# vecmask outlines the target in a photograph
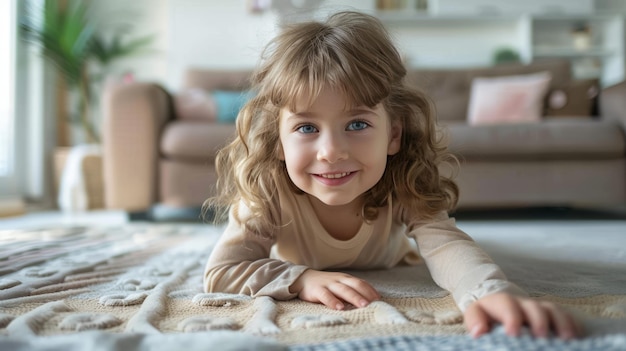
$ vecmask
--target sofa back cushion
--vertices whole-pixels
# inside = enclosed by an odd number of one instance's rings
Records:
[[[552,78],[550,88],[567,85],[571,78],[571,63],[567,60],[558,60],[540,60],[528,65],[516,64],[510,64],[488,67],[448,69],[418,69],[410,70],[407,76],[408,83],[425,92],[433,101],[440,121],[466,121],[472,82],[475,78],[509,76],[537,73],[544,71],[550,72]]]
[[[489,77],[508,76],[535,73],[546,71],[550,73],[552,78],[550,88],[566,86],[571,80],[571,65],[569,60],[550,59],[536,61],[529,65],[515,64],[508,64],[486,67],[471,68],[439,69],[427,68],[409,69],[407,76],[407,83],[425,92],[434,102],[439,121],[466,121],[472,81],[479,77]],[[250,88],[250,81],[252,70],[228,70],[192,68],[186,71],[180,90],[199,89],[207,91],[221,90],[232,91],[244,91]]]
[[[239,110],[252,96],[249,90],[252,70],[225,70],[192,68],[186,71],[179,91],[174,94],[174,107],[176,118],[182,120],[233,123]]]
[[[252,72],[251,70],[225,70],[213,69],[191,68],[186,71],[181,86],[181,90],[188,89],[200,89],[208,91],[218,90],[235,91],[243,91],[250,88],[250,80]]]

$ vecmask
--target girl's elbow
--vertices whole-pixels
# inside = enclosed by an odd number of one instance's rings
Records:
[[[207,267],[204,274],[203,283],[203,288],[205,293],[228,292],[224,291],[224,287],[220,285],[221,276],[218,271],[216,267]]]
[[[212,269],[207,269],[205,272],[203,282],[203,289],[205,293],[219,293],[238,294],[237,287],[232,284],[232,279],[229,279],[219,267],[215,267]]]

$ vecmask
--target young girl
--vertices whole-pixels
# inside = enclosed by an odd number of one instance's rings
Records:
[[[571,338],[580,332],[573,318],[553,304],[526,298],[524,292],[510,282],[486,254],[446,215],[456,204],[458,189],[453,181],[439,173],[440,167],[452,159],[437,131],[435,118],[428,98],[404,84],[406,69],[386,30],[375,17],[353,12],[333,14],[325,23],[310,22],[290,26],[269,44],[253,77],[253,88],[257,94],[241,111],[237,120],[237,138],[218,155],[219,195],[207,203],[215,208],[229,208],[228,226],[208,259],[204,279],[206,292],[223,292],[272,297],[281,300],[297,298],[341,310],[348,304],[361,308],[381,297],[369,283],[348,274],[323,270],[388,268],[400,264],[418,264],[423,259],[436,283],[450,292],[464,315],[466,327],[476,337],[489,331],[493,322],[501,322],[510,335],[517,335],[522,324],[528,324],[535,336],[547,336],[550,328],[563,338]]]

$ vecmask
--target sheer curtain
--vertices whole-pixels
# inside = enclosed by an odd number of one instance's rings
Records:
[[[0,112],[0,199],[16,198],[20,192],[17,182],[15,155],[15,147],[16,143],[15,136],[15,74],[16,70],[15,65],[16,24],[15,26],[16,0],[4,0],[0,2],[0,78]]]
[[[54,115],[50,112],[55,110],[53,88],[54,76],[50,77],[49,70],[45,68],[39,51],[27,46],[24,41],[19,40],[17,20],[28,6],[37,6],[42,9],[44,0],[0,0],[0,217],[23,212],[24,202],[32,203],[38,207],[50,208],[51,190],[51,174],[50,155],[55,146],[54,133],[45,131],[54,130]]]

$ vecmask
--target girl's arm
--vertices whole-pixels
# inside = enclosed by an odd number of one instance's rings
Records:
[[[409,235],[415,238],[422,258],[423,258],[435,282],[444,289],[450,291],[459,308],[463,311],[472,303],[482,297],[497,292],[506,292],[521,296],[528,296],[525,292],[509,281],[501,270],[485,252],[465,233],[456,227],[454,219],[449,217],[443,211],[438,217],[430,221],[412,220],[409,225]]]
[[[270,296],[276,299],[285,300],[297,297],[297,293],[290,292],[289,288],[301,274],[305,271],[307,267],[269,258],[274,240],[264,238],[245,232],[244,227],[230,213],[229,223],[217,244],[213,249],[206,266],[204,274],[204,291],[209,292],[219,292],[241,294],[252,296]]]
[[[415,221],[409,226],[410,234],[416,239],[421,255],[424,259],[436,283],[451,292],[457,304],[464,313],[465,324],[472,336],[477,337],[489,331],[493,322],[502,322],[508,335],[518,335],[522,324],[528,325],[535,337],[546,337],[551,329],[563,339],[568,339],[583,334],[579,323],[568,313],[553,303],[527,298],[526,293],[514,284],[508,281],[502,271],[480,247],[466,234],[456,227],[453,219],[448,218],[447,214],[443,213],[436,220],[428,223]]]

